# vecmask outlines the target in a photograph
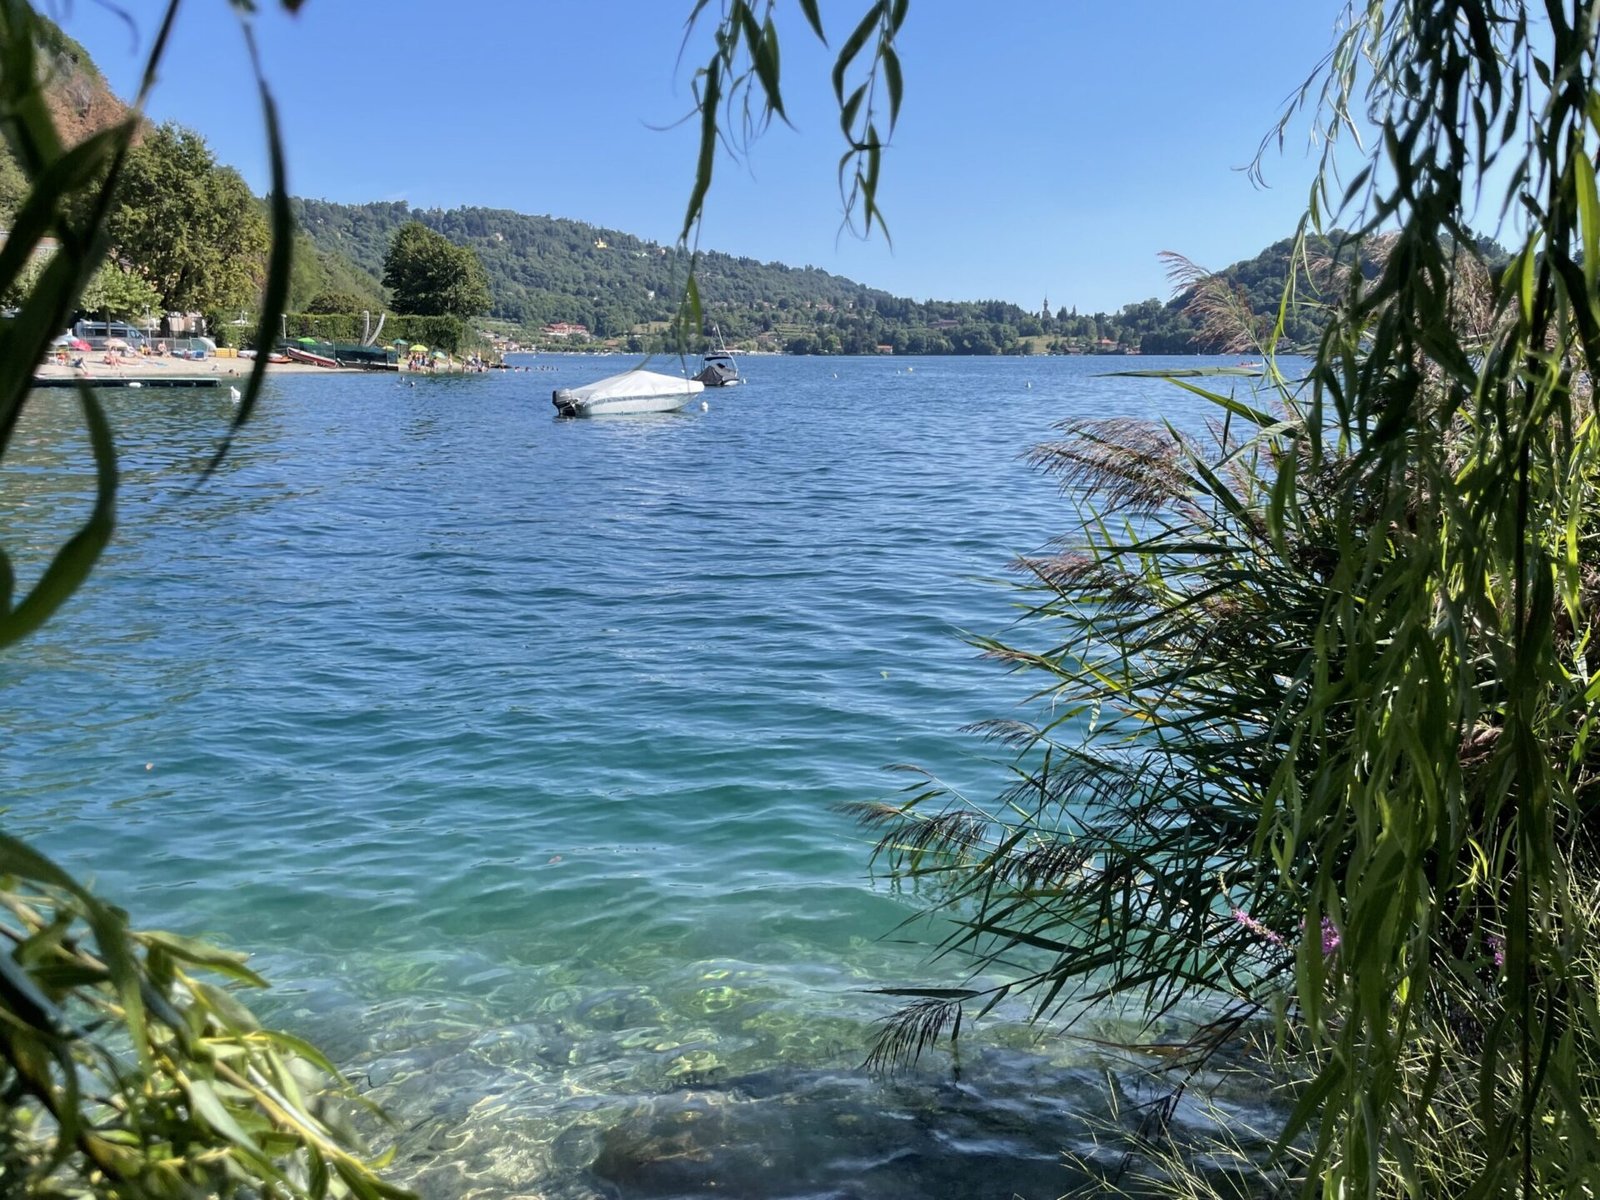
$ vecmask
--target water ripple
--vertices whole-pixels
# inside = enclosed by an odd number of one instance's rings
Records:
[[[1062,419],[1120,414],[1199,421],[1199,410],[1151,381],[1095,379],[1085,360],[934,361],[753,359],[750,386],[685,416],[568,423],[550,418],[548,373],[423,382],[299,377],[277,381],[212,485],[188,488],[231,413],[215,396],[144,389],[109,400],[123,452],[122,524],[105,566],[45,634],[0,661],[6,818],[150,922],[249,946],[277,983],[271,1015],[327,1043],[401,1123],[401,1172],[431,1197],[898,1196],[1061,1193],[1060,1149],[1089,1146],[1084,1121],[1103,1105],[1097,1067],[1078,1052],[1038,1046],[1014,1013],[993,1022],[957,1080],[947,1059],[891,1084],[858,1069],[885,1002],[865,989],[938,975],[896,929],[915,906],[868,881],[866,847],[835,806],[895,789],[884,765],[913,760],[982,795],[1001,777],[958,727],[1011,709],[1023,689],[976,659],[958,631],[998,632],[1016,617],[994,576],[1065,528],[1064,502],[1018,458]],[[71,403],[40,398],[4,471],[0,535],[26,578],[89,502],[93,485]],[[562,378],[577,380],[600,364],[561,360]]]

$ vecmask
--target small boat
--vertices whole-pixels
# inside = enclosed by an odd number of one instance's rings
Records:
[[[743,383],[732,355],[722,352],[709,352],[703,358],[702,369],[694,378],[706,386],[721,387],[734,386]]]
[[[290,360],[330,368],[337,368],[340,364],[334,359],[295,347],[286,347],[283,352]]]
[[[717,336],[718,350],[709,350],[703,355],[702,369],[694,378],[709,387],[722,387],[739,385],[743,382],[732,354],[727,348],[720,333],[720,328],[714,325],[713,329]]]
[[[704,384],[698,380],[681,378],[640,369],[614,375],[581,387],[554,389],[551,400],[560,415],[579,417],[678,411],[704,390]]]

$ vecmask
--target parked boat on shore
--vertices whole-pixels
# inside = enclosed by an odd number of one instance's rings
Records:
[[[337,368],[340,364],[334,359],[296,347],[286,347],[282,352],[291,360],[329,368]]]
[[[704,391],[705,385],[697,379],[687,379],[639,369],[614,375],[580,387],[554,389],[551,401],[561,416],[585,417],[675,411],[683,408],[696,396]]]

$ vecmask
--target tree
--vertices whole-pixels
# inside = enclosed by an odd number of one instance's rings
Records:
[[[104,315],[108,318],[132,318],[157,309],[161,302],[161,296],[155,287],[140,273],[115,261],[103,263],[83,291],[81,301],[85,311]]]
[[[28,190],[26,178],[9,148],[0,145],[0,219],[8,228],[13,220],[17,209],[25,198]]]
[[[236,171],[218,165],[202,137],[169,122],[149,131],[129,152],[105,228],[120,257],[155,285],[163,304],[174,311],[231,311],[255,306],[265,274],[268,230],[261,208]]]
[[[0,1175],[7,1196],[130,1200],[135,1197],[318,1197],[355,1194],[369,1200],[404,1196],[351,1154],[313,1079],[335,1075],[326,1059],[300,1038],[262,1027],[226,984],[260,985],[240,956],[184,938],[133,929],[127,917],[26,844],[0,832]],[[17,318],[0,323],[0,463],[30,399],[32,370],[96,276],[106,298],[126,303],[138,275],[105,266],[112,210],[148,186],[171,151],[198,163],[193,146],[169,130],[150,134],[143,153],[132,146],[144,129],[137,108],[69,151],[42,98],[40,46],[51,42],[50,29],[24,0],[0,0],[0,134],[15,155],[26,184],[0,276],[0,295],[17,289],[30,263],[35,269]],[[115,529],[118,474],[111,424],[91,388],[78,390],[92,470],[93,499],[41,571],[19,589],[9,555],[0,555],[0,650],[12,646],[47,622],[94,568]],[[181,300],[233,277],[234,264],[212,262],[217,279],[188,276],[192,261],[168,278]],[[287,280],[287,258],[279,255],[266,282],[263,326],[276,325]],[[257,367],[239,398],[234,427],[248,419],[264,377]],[[184,234],[206,232],[216,209],[202,205],[192,230],[170,226],[168,236],[196,252]],[[272,229],[282,245],[291,232],[286,205],[279,204]],[[160,223],[125,222],[130,247]],[[253,249],[248,224],[229,230],[233,248]],[[234,217],[261,217],[252,201]],[[145,75],[155,78],[162,39]],[[129,193],[119,190],[130,174],[140,181]],[[184,197],[149,197],[160,206]],[[44,255],[46,237],[59,247]]]
[[[592,326],[591,333],[598,338],[608,338],[627,334],[634,323],[628,314],[615,305],[603,304],[595,307],[591,320]]]
[[[392,290],[395,310],[410,315],[473,317],[487,310],[490,302],[486,276],[477,255],[469,248],[457,246],[421,223],[413,220],[400,228],[393,237],[384,264],[383,284]]]
[[[342,312],[381,311],[387,307],[378,281],[343,254],[322,249],[302,226],[294,233],[292,266],[287,306],[290,312],[305,312],[315,299],[324,294],[336,294],[351,302],[351,306],[338,310]]]
[[[341,291],[325,291],[314,296],[305,305],[303,311],[312,314],[344,314],[357,313],[368,307],[367,303],[353,293]]]

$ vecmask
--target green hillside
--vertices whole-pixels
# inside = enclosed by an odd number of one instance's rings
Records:
[[[582,222],[488,208],[414,209],[402,201],[350,205],[296,198],[291,202],[298,226],[290,309],[326,308],[335,297],[342,308],[378,310],[393,303],[380,282],[389,242],[404,223],[415,220],[478,254],[490,280],[490,317],[534,333],[555,321],[584,325],[595,338],[644,349],[674,315],[687,276],[688,256],[676,248]],[[1190,307],[1192,288],[1168,300],[1148,298],[1111,313],[1031,312],[1002,301],[915,301],[811,267],[795,267],[715,252],[702,253],[696,271],[704,312],[730,342],[797,353],[997,354],[1012,353],[1204,353],[1230,348]],[[55,65],[49,95],[53,113],[73,141],[126,113],[82,48],[46,22],[43,49]],[[1285,239],[1220,273],[1262,333],[1273,325],[1290,271],[1293,243]],[[1305,287],[1302,302],[1285,315],[1286,344],[1309,345],[1321,334],[1322,318],[1316,295]],[[0,150],[0,227],[8,223],[26,185],[10,153]],[[153,272],[130,247],[120,245],[115,257],[148,278]],[[1479,244],[1492,266],[1504,256],[1491,242]],[[1311,245],[1311,255],[1331,256],[1329,242]],[[219,163],[212,175],[233,174]]]
[[[1185,311],[1190,294],[1138,302],[1113,313],[1031,312],[1001,301],[914,301],[823,271],[710,252],[701,255],[697,278],[708,321],[715,321],[728,339],[796,352],[873,353],[885,346],[900,354],[1070,352],[1198,353],[1221,349]],[[622,338],[672,318],[686,274],[687,257],[678,250],[619,231],[568,220],[486,208],[414,209],[402,202],[349,205],[296,198],[294,212],[325,270],[342,270],[341,287],[376,293],[389,240],[402,225],[414,219],[478,253],[490,278],[492,317],[533,330],[557,321],[584,324],[597,338]],[[1285,239],[1222,273],[1240,288],[1258,319],[1269,324],[1275,317],[1290,266],[1291,242]],[[1290,313],[1286,331],[1290,343],[1310,343],[1321,330],[1316,305],[1307,302]],[[349,282],[352,273],[363,275],[360,286]]]
[[[633,326],[672,318],[686,277],[687,257],[675,249],[586,223],[485,208],[413,209],[403,202],[347,205],[296,198],[294,215],[320,252],[347,257],[376,281],[382,274],[384,254],[395,231],[412,219],[479,253],[491,283],[493,317],[534,328],[558,321],[582,323],[602,338],[627,333]],[[779,313],[824,304],[843,309],[890,299],[887,294],[813,268],[795,268],[716,253],[703,254],[697,276],[708,314],[742,336],[762,331],[747,319],[769,310]]]

